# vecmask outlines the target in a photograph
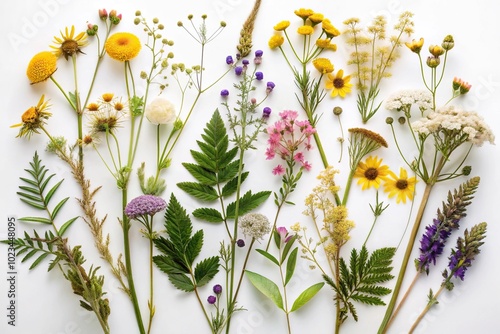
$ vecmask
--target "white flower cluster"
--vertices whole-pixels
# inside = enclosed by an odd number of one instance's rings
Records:
[[[145,115],[148,120],[152,123],[157,125],[162,124],[167,124],[171,123],[175,120],[176,116],[175,106],[171,102],[164,98],[158,97],[151,102],[145,109]]]
[[[386,100],[385,107],[387,110],[394,111],[405,111],[409,112],[412,105],[417,105],[419,109],[422,113],[432,108],[432,96],[430,92],[426,90],[404,90],[396,93],[392,95]]]
[[[239,218],[239,225],[242,230],[245,236],[249,236],[255,239],[260,239],[264,237],[264,236],[271,231],[271,228],[269,220],[266,216],[258,213],[249,213]]]
[[[494,135],[489,127],[478,113],[473,111],[463,111],[454,106],[449,106],[447,107],[441,108],[434,112],[430,113],[427,117],[412,123],[412,127],[415,132],[422,135],[436,134],[443,131],[454,132],[460,132],[468,137],[464,141],[468,141],[478,146],[480,146],[487,141],[493,144],[495,139]]]

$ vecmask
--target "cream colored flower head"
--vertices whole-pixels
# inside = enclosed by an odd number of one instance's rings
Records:
[[[145,109],[145,116],[151,123],[159,125],[160,124],[169,124],[174,122],[176,118],[176,114],[175,107],[171,102],[164,98],[158,97],[153,100]]]

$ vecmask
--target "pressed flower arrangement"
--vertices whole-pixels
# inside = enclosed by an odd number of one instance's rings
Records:
[[[23,295],[34,277],[50,278],[51,304],[40,313],[61,322],[42,321],[44,331],[58,331],[65,322],[60,309],[81,310],[74,321],[81,332],[126,333],[368,333],[431,332],[440,320],[433,314],[452,293],[473,296],[478,284],[466,285],[491,256],[493,238],[488,205],[473,198],[485,198],[494,181],[484,153],[496,139],[487,121],[490,110],[470,105],[476,83],[456,77],[471,62],[457,55],[463,48],[462,36],[422,29],[424,11],[412,5],[389,17],[378,14],[366,22],[361,7],[343,11],[328,4],[283,10],[269,17],[270,4],[256,0],[233,16],[230,4],[216,4],[205,14],[188,1],[180,17],[173,16],[178,11],[156,11],[146,3],[141,10],[86,9],[86,20],[56,27],[40,50],[27,49],[27,64],[19,67],[27,97],[17,102],[6,141],[19,148],[10,178],[15,179],[13,207],[18,235],[3,240],[17,255],[19,269],[19,315],[28,311]],[[33,332],[34,328],[19,316],[19,327]]]

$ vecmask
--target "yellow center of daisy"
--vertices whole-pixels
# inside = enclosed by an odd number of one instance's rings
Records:
[[[396,187],[401,190],[404,190],[408,188],[408,181],[403,179],[398,179],[396,183]]]
[[[364,176],[369,180],[375,180],[378,176],[378,170],[376,168],[370,167],[365,171]]]
[[[25,123],[34,123],[36,120],[38,116],[38,113],[36,108],[34,107],[32,107],[23,113],[22,118],[22,122]]]

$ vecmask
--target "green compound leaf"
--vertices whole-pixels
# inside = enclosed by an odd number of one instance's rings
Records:
[[[278,308],[284,310],[283,305],[283,299],[281,295],[280,291],[278,287],[274,282],[267,278],[257,273],[246,270],[246,274],[252,285],[272,301],[273,301]]]
[[[219,270],[219,257],[214,256],[206,259],[200,262],[196,265],[194,273],[196,284],[199,288],[212,280]]]
[[[177,184],[178,187],[186,192],[190,195],[200,200],[205,201],[216,201],[219,197],[216,191],[213,187],[194,182],[182,182]]]
[[[311,286],[302,292],[297,298],[294,302],[290,311],[291,312],[293,312],[297,310],[303,306],[311,300],[321,289],[323,287],[325,283],[324,282],[320,282]]]
[[[198,165],[191,163],[181,163],[195,179],[202,184],[206,186],[213,186],[217,184],[217,180],[216,175],[215,173],[204,168]]]
[[[271,191],[262,191],[254,194],[249,190],[240,198],[238,215],[242,215],[247,213],[251,211],[259,206],[266,201],[271,194]],[[233,202],[228,205],[227,210],[226,216],[230,219],[235,219],[235,214],[236,204],[237,203]]]
[[[195,217],[201,220],[202,220],[213,223],[219,223],[223,222],[223,218],[221,214],[218,210],[211,208],[198,208],[200,209],[195,209],[192,214]]]

